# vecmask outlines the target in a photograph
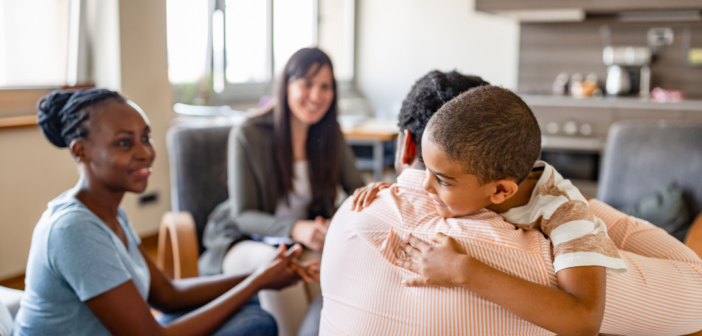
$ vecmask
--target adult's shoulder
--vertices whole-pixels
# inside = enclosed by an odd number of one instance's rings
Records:
[[[263,139],[268,139],[272,136],[273,128],[273,109],[263,109],[247,119],[241,124],[232,128],[231,133],[234,138],[240,140],[257,141]]]
[[[96,249],[111,249],[113,246],[110,235],[105,226],[100,224],[101,222],[99,218],[93,214],[86,208],[77,204],[73,204],[54,213],[50,216],[42,219],[43,223],[37,227],[38,232],[40,238],[46,245],[46,251],[49,262],[54,267],[59,264],[68,256],[76,257],[85,255],[86,253],[95,254]]]
[[[77,204],[66,207],[55,213],[47,219],[47,223],[48,237],[49,241],[61,244],[67,241],[78,239],[82,239],[96,235],[100,235],[109,236],[109,234],[103,230],[100,225],[100,219],[85,208]]]
[[[36,228],[50,230],[58,228],[66,229],[75,226],[81,226],[94,223],[98,218],[81,202],[74,196],[76,192],[74,189],[69,189],[48,203],[46,211],[43,214]]]

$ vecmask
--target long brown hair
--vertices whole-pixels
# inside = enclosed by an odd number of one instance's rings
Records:
[[[309,166],[309,177],[312,193],[312,200],[309,207],[310,213],[330,217],[333,213],[320,213],[325,209],[331,209],[335,198],[338,184],[341,157],[339,149],[342,138],[341,132],[337,119],[337,87],[333,72],[333,66],[328,56],[318,48],[303,48],[298,51],[289,59],[277,84],[277,103],[274,109],[274,127],[273,138],[276,166],[276,170],[278,174],[278,199],[288,201],[288,193],[293,190],[293,153],[290,122],[291,112],[288,102],[287,86],[290,82],[307,76],[310,69],[317,64],[317,72],[325,65],[329,66],[332,71],[332,81],[334,96],[332,104],[322,119],[309,127],[305,148]]]

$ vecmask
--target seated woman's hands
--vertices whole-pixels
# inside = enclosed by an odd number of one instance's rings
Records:
[[[323,248],[326,234],[331,220],[318,216],[313,220],[301,220],[296,222],[291,232],[291,238],[295,241],[301,243],[313,251],[321,251]],[[365,207],[371,204],[379,191],[390,187],[392,183],[382,182],[373,182],[364,187],[356,189],[353,195],[353,202],[351,210],[361,211]]]
[[[402,249],[406,252],[408,256],[412,257],[416,262],[398,259],[397,264],[406,269],[419,274],[419,277],[414,278],[402,281],[402,284],[410,287],[417,286],[437,286],[448,287],[461,286],[463,280],[459,277],[466,272],[456,272],[457,269],[465,269],[465,264],[470,258],[460,244],[452,238],[441,233],[437,233],[431,240],[439,245],[431,245],[409,234],[408,240],[401,243]]]
[[[288,250],[284,244],[281,244],[278,249],[278,255],[266,266],[262,267],[254,273],[253,278],[259,282],[261,288],[270,289],[281,289],[294,284],[302,278],[308,283],[313,279],[319,282],[319,260],[314,260],[300,263],[295,260],[302,253],[302,248],[298,243]]]
[[[314,251],[321,251],[323,248],[326,234],[330,223],[330,219],[325,219],[318,215],[314,220],[301,220],[296,222],[291,231],[291,238],[295,241],[301,243],[307,247]]]
[[[385,182],[372,182],[366,186],[356,189],[353,195],[353,201],[352,205],[351,210],[355,210],[360,212],[363,208],[369,206],[376,197],[377,193],[381,190],[388,188],[393,184]]]
[[[320,282],[320,260],[311,260],[303,262],[299,262],[294,260],[291,264],[291,269],[299,275],[302,279],[304,281],[309,284],[313,281]]]

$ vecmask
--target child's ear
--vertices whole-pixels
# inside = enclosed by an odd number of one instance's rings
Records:
[[[506,179],[502,179],[504,180],[499,180],[494,183],[495,188],[493,193],[491,196],[491,202],[494,204],[499,204],[503,202],[516,194],[518,190],[518,184],[512,180]]]

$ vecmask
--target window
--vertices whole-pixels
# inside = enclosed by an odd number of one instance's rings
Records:
[[[317,9],[315,0],[274,0],[274,69],[276,74],[281,73],[290,57],[298,50],[302,48],[317,45]]]
[[[328,54],[334,64],[337,81],[348,82],[353,79],[354,47],[354,16],[355,0],[212,0],[209,4],[205,1],[177,0],[167,0],[169,77],[175,87],[190,87],[181,91],[175,90],[176,101],[194,103],[224,103],[236,101],[254,101],[262,96],[271,94],[275,79],[281,72],[290,56],[301,47],[318,46]],[[201,96],[207,91],[210,99],[192,99],[193,94]],[[196,82],[198,88],[192,87]]]
[[[202,79],[205,74],[207,65],[208,29],[208,1],[178,0],[167,0],[167,34],[169,77],[170,83],[195,83]]]
[[[270,69],[269,34],[270,21],[268,19],[270,15],[267,1],[257,0],[226,0],[226,12],[225,31],[227,48],[226,53],[226,78],[229,83],[258,83],[270,81],[271,77]]]
[[[0,1],[0,87],[20,87],[61,86],[66,84],[68,60],[69,0],[35,0],[31,1]]]
[[[74,13],[76,0],[38,0],[26,1],[22,0],[12,1],[0,0],[0,119],[5,120],[4,125],[8,125],[8,118],[18,121],[22,125],[35,123],[32,117],[36,116],[36,104],[39,99],[53,89],[62,86],[75,84],[76,76],[79,70],[75,66],[76,53],[69,52],[77,47],[75,39],[71,39],[71,32],[75,27],[74,21],[80,18]]]
[[[318,44],[330,57],[334,65],[336,79],[343,82],[352,80],[354,75],[354,61],[355,27],[354,23],[355,19],[355,1],[351,0],[319,0],[319,15]]]

